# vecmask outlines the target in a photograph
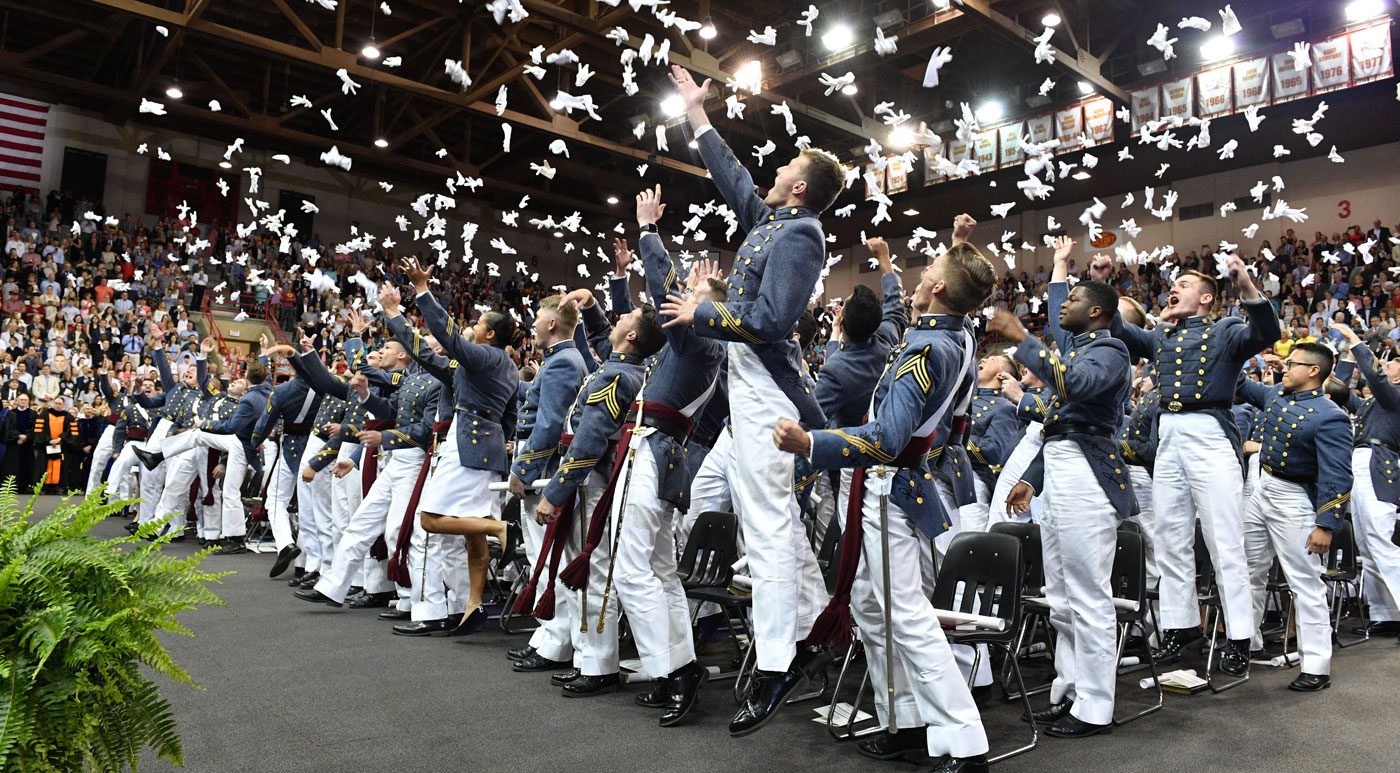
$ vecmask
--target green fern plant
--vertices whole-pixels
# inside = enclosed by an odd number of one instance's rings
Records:
[[[192,636],[176,616],[199,605],[223,605],[207,585],[230,574],[204,572],[198,567],[209,551],[179,558],[161,552],[171,535],[158,536],[166,521],[152,522],[130,537],[104,540],[91,535],[92,527],[131,502],[104,503],[103,491],[78,502],[66,497],[49,517],[33,518],[37,494],[21,506],[12,477],[0,487],[0,771],[135,770],[143,753],[149,748],[159,759],[182,766],[184,753],[172,710],[149,675],[157,673],[193,687],[192,678],[171,657],[156,635],[159,630]]]

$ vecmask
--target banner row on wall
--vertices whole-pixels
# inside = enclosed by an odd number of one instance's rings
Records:
[[[1130,92],[1132,132],[1135,136],[1144,124],[1166,117],[1214,118],[1355,86],[1394,75],[1389,19],[1381,23],[1311,42],[1311,67],[1299,69],[1290,53],[1283,51],[1240,60]],[[954,165],[971,158],[980,174],[1022,163],[1021,138],[1037,143],[1058,139],[1054,154],[1074,152],[1114,142],[1115,123],[1113,102],[1105,97],[1094,97],[1053,112],[1021,119],[973,133],[970,143],[951,137],[943,141],[943,156]],[[889,156],[880,163],[866,164],[867,201],[878,193],[897,194],[910,188],[910,170],[902,156]],[[953,178],[937,168],[935,148],[923,148],[923,186],[930,186]]]

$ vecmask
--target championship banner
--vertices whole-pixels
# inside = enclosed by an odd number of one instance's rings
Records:
[[[1264,104],[1268,98],[1269,61],[1265,56],[1236,63],[1233,67],[1234,91],[1234,101],[1236,109],[1243,109],[1251,106]]]
[[[1340,36],[1312,44],[1314,90],[1317,94],[1346,87],[1350,80],[1350,61],[1347,36]]]
[[[866,185],[865,200],[870,200],[885,192],[886,187],[885,174],[885,169],[878,164],[873,162],[866,164],[864,177]]]
[[[1084,129],[1083,122],[1083,109],[1081,104],[1065,110],[1055,112],[1055,124],[1056,136],[1060,141],[1060,150],[1076,148],[1081,144]]]
[[[1177,117],[1188,118],[1192,116],[1192,108],[1194,92],[1194,78],[1188,77],[1180,80],[1167,82],[1162,85],[1162,117]]]
[[[999,159],[1002,166],[1012,165],[1018,163],[1022,160],[1020,145],[1020,140],[1023,124],[1020,120],[998,128],[999,150]]]
[[[1353,32],[1350,35],[1351,63],[1353,80],[1356,84],[1389,77],[1393,75],[1393,61],[1392,56],[1389,23]]]
[[[1026,130],[1031,142],[1037,144],[1042,143],[1054,137],[1053,117],[1050,113],[1029,118],[1026,122]]]
[[[1198,112],[1199,117],[1210,117],[1230,112],[1232,108],[1231,72],[1232,68],[1227,66],[1201,72],[1197,74]]]
[[[1309,88],[1307,70],[1297,68],[1292,56],[1288,52],[1271,55],[1274,93],[1276,101],[1288,101],[1306,96]]]
[[[903,156],[893,156],[888,159],[886,170],[886,193],[893,194],[905,192],[908,188],[908,172]]]
[[[973,142],[977,163],[980,171],[984,172],[994,169],[997,163],[997,133],[994,129],[974,133]]]
[[[940,170],[936,160],[939,154],[939,148],[935,148],[931,146],[926,146],[922,148],[924,185],[927,186],[943,180],[946,175]],[[947,147],[945,142],[943,147]]]
[[[1132,130],[1135,135],[1143,125],[1156,120],[1161,117],[1161,110],[1160,93],[1157,85],[1147,89],[1130,93],[1132,109]]]
[[[964,160],[972,157],[972,148],[970,143],[969,143],[956,138],[945,144],[947,151],[945,157],[953,164],[957,164]]]
[[[1099,98],[1084,104],[1084,118],[1086,130],[1090,143],[1096,145],[1113,141],[1114,117],[1113,103],[1108,98]]]

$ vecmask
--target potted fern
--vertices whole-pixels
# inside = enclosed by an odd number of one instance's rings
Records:
[[[145,750],[172,764],[183,765],[183,751],[170,706],[150,677],[154,672],[186,684],[194,684],[155,635],[159,630],[191,636],[176,615],[197,606],[223,603],[206,585],[227,575],[198,569],[208,550],[181,558],[161,552],[170,535],[157,537],[165,521],[152,522],[130,537],[102,540],[89,533],[94,525],[131,502],[104,503],[102,491],[79,502],[66,497],[50,516],[34,519],[35,496],[21,507],[12,478],[0,486],[0,771],[135,770]]]

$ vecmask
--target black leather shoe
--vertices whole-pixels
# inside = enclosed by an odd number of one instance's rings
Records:
[[[1050,704],[1047,708],[1034,712],[1030,715],[1030,719],[1038,723],[1045,723],[1054,722],[1068,715],[1073,705],[1073,700],[1065,699],[1057,703]],[[1028,721],[1024,711],[1022,714],[1022,721]]]
[[[1081,721],[1072,715],[1067,714],[1046,729],[1046,733],[1052,736],[1064,738],[1079,738],[1111,733],[1113,728],[1112,724],[1097,725]]]
[[[1165,631],[1159,638],[1161,646],[1152,654],[1159,665],[1178,662],[1184,650],[1194,642],[1200,641],[1203,637],[1199,629],[1193,628],[1189,629],[1173,629]]]
[[[395,607],[391,607],[384,612],[377,614],[378,619],[389,621],[396,621],[409,620],[412,614],[408,611],[399,609]]]
[[[1248,675],[1250,666],[1249,655],[1249,640],[1233,640],[1227,641],[1221,652],[1219,667],[1221,672],[1233,677],[1243,677]]]
[[[1400,634],[1400,622],[1394,621],[1374,621],[1365,625],[1355,626],[1351,631],[1356,634],[1367,634],[1371,636],[1392,635]]]
[[[1330,687],[1330,677],[1326,675],[1318,675],[1301,673],[1289,684],[1288,689],[1301,692],[1317,692]]]
[[[295,567],[293,571],[293,577],[287,581],[287,586],[296,588],[300,586],[302,580],[306,574],[304,568],[300,567]]]
[[[342,603],[334,600],[322,593],[313,589],[300,589],[294,592],[294,596],[305,601],[316,603],[322,603],[337,608],[342,607]]]
[[[729,723],[728,729],[731,736],[740,737],[756,732],[769,722],[792,693],[807,680],[804,671],[794,665],[783,672],[771,672],[755,671],[740,709]]]
[[[164,455],[159,452],[152,452],[133,447],[133,451],[144,467],[148,470],[155,470],[164,459]]]
[[[321,576],[319,572],[310,572],[304,574],[299,584],[300,588],[313,588]]]
[[[512,670],[519,672],[534,672],[553,671],[568,669],[571,665],[571,661],[555,661],[544,657],[537,652],[533,652],[528,656],[512,663]]]
[[[891,733],[887,730],[857,744],[857,752],[868,758],[883,761],[903,760],[909,762],[923,762],[928,759],[926,729],[922,727],[901,729],[896,733]]]
[[[634,703],[640,706],[648,708],[665,708],[670,700],[669,676],[658,679],[652,680],[648,689],[634,696]]]
[[[512,648],[507,651],[507,658],[513,661],[521,660],[535,654],[536,650],[531,646],[527,645],[523,647]]]
[[[615,673],[606,675],[581,675],[563,686],[562,690],[565,697],[591,697],[616,691],[620,688],[621,682],[619,674]]]
[[[979,755],[975,757],[963,758],[945,757],[941,763],[932,769],[930,773],[988,773],[989,765],[985,755]]]
[[[413,621],[393,626],[393,634],[403,636],[429,636],[451,629],[447,618],[434,620]]]
[[[482,630],[488,620],[488,616],[484,606],[480,606],[470,614],[458,616],[456,624],[447,636],[467,636],[475,634]]]
[[[432,636],[443,637],[454,635],[453,633],[461,624],[464,616],[460,614],[455,615],[450,615],[444,619],[444,630],[433,632]]]
[[[581,676],[581,671],[575,667],[571,669],[551,675],[550,680],[551,685],[558,687],[562,687],[566,684],[577,679]]]
[[[387,607],[395,595],[392,591],[383,593],[361,593],[357,597],[348,600],[348,606],[353,609],[380,608]]]
[[[234,537],[231,537],[219,542],[217,546],[213,551],[213,555],[228,555],[245,554],[250,552],[242,538]]]
[[[140,527],[139,523],[133,520],[134,521],[128,521],[123,527],[126,532],[134,535],[138,531]]]
[[[297,546],[293,545],[289,545],[279,551],[272,567],[269,573],[269,578],[275,578],[281,575],[288,569],[292,562],[301,552]]]
[[[680,724],[697,704],[699,691],[709,676],[709,671],[695,660],[676,671],[668,677],[669,687],[669,701],[659,721],[660,727],[670,727]]]

